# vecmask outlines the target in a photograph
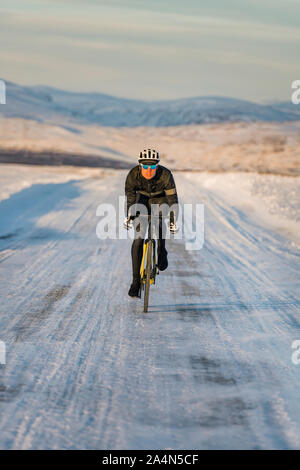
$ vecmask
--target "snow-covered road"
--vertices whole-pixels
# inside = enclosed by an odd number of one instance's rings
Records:
[[[15,193],[0,203],[0,340],[7,344],[6,365],[0,365],[0,449],[129,449],[300,448],[300,366],[292,362],[292,342],[300,338],[298,289],[299,255],[295,245],[281,235],[257,222],[238,207],[233,206],[211,189],[191,183],[186,175],[177,173],[175,177],[181,202],[203,202],[205,206],[205,243],[202,251],[187,251],[182,240],[168,240],[169,269],[159,275],[157,284],[151,289],[149,313],[143,314],[141,301],[127,296],[131,273],[130,240],[99,240],[96,236],[96,208],[100,202],[117,202],[123,188],[126,171],[105,170],[103,174],[85,179],[34,184]]]

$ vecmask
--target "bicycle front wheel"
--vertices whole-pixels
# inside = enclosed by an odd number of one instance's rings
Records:
[[[148,311],[149,298],[150,288],[150,280],[152,268],[152,243],[151,239],[148,243],[147,255],[146,264],[146,278],[145,282],[144,299],[144,312]]]

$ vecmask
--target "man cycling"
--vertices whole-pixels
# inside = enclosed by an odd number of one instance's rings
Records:
[[[136,214],[131,214],[130,209],[135,203],[143,204],[147,207],[148,213],[150,213],[152,204],[166,204],[171,207],[174,204],[178,204],[178,200],[176,188],[172,172],[159,164],[160,159],[158,151],[148,149],[141,152],[138,160],[139,164],[130,170],[127,176],[125,184],[125,194],[127,198],[126,216],[124,225],[127,230],[133,226],[132,220]],[[128,295],[132,297],[137,297],[140,289],[140,269],[143,252],[143,238],[138,238],[133,241],[131,250],[133,277],[132,283],[129,290]],[[157,266],[160,271],[164,270],[168,267],[167,251],[165,247],[165,240],[162,236],[161,226],[158,241],[158,259]],[[173,211],[170,212],[170,224],[169,228],[171,233],[175,233],[177,230],[175,223],[175,216]]]

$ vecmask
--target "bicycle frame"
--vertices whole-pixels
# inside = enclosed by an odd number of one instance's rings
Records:
[[[152,243],[152,250],[153,266],[156,266],[156,241],[153,239],[148,239],[144,241],[143,250],[143,254],[140,271],[141,279],[142,281],[145,276],[146,270],[146,265],[148,254],[148,250],[151,250],[150,243]],[[150,277],[150,284],[155,284],[155,276]]]
[[[156,263],[156,240],[152,237],[151,222],[151,217],[149,214],[148,219],[148,238],[144,240],[143,249],[143,255],[140,269],[141,283],[141,288],[144,292],[144,312],[148,311],[150,285],[155,284],[155,280],[156,276],[159,272]],[[140,298],[141,296],[141,290],[140,292]]]

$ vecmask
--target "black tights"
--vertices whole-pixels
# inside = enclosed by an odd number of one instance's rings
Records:
[[[137,280],[140,276],[140,268],[142,259],[144,238],[137,238],[133,241],[131,250],[132,262],[133,278]],[[167,202],[165,197],[161,198],[153,198],[149,200],[140,196],[139,203],[144,204],[147,208],[149,215],[151,210],[151,204],[162,204]],[[159,224],[158,233],[155,231],[157,235],[157,242],[158,254],[165,250],[165,240],[163,236],[162,225],[162,221],[163,220],[159,219]],[[141,227],[137,227],[138,231],[141,230],[141,237],[145,236],[146,231],[145,228],[148,224],[148,222]],[[143,230],[145,231],[143,235]]]
[[[138,238],[133,241],[131,251],[132,260],[133,278],[136,279],[140,277],[140,270],[143,252],[143,247],[144,239]],[[158,253],[159,253],[164,250],[165,250],[165,239],[158,239],[157,241]]]

